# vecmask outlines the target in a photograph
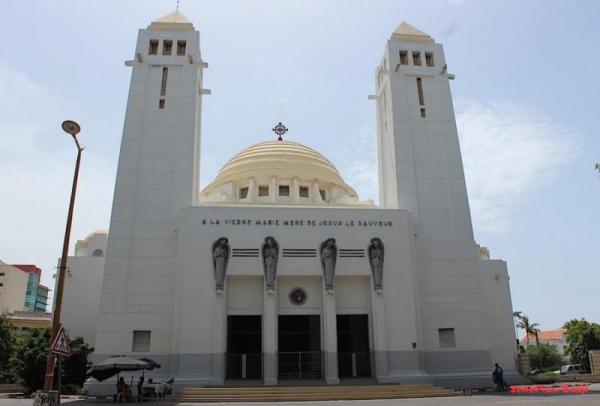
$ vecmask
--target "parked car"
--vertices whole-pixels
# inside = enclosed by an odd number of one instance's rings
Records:
[[[586,373],[586,371],[585,367],[580,364],[568,364],[570,365],[565,365],[561,366],[560,370],[560,374],[562,375],[571,374],[581,374]]]

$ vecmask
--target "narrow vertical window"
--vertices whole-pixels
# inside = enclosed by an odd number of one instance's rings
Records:
[[[159,41],[156,39],[151,39],[149,45],[149,49],[148,54],[151,55],[155,55],[158,53],[158,49]]]
[[[326,191],[322,189],[319,190],[319,191],[322,201],[326,201]]]
[[[425,53],[426,66],[431,67],[433,67],[434,66],[433,53],[427,52],[429,53]]]
[[[408,65],[408,51],[404,50],[402,50],[399,52],[400,58],[400,64],[403,65]]]
[[[161,96],[165,96],[166,94],[166,90],[168,73],[168,69],[167,67],[163,67],[162,73],[161,86],[161,90],[160,94]]]
[[[300,186],[299,189],[299,196],[303,198],[309,198],[309,188],[305,186]]]
[[[178,40],[177,43],[177,55],[180,56],[185,55],[186,51],[186,41],[184,40]]]
[[[165,99],[160,99],[159,102],[159,109],[164,109],[165,107]]]
[[[163,43],[163,55],[171,55],[172,49],[172,40],[164,40]]]
[[[425,108],[421,108],[420,111],[421,117],[424,118],[426,117],[426,110]]]
[[[244,188],[240,188],[239,193],[239,199],[246,199],[248,195],[248,192],[249,188],[247,187],[242,187]]]
[[[419,104],[422,106],[424,106],[424,100],[422,82],[422,78],[418,78],[416,79],[417,83],[417,88],[418,92]]]
[[[412,53],[413,57],[413,65],[418,66],[422,65],[421,64],[421,56],[420,52],[416,51]]]

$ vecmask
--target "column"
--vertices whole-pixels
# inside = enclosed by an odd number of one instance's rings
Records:
[[[323,335],[323,350],[325,373],[325,380],[327,384],[339,384],[338,364],[337,343],[336,302],[335,301],[335,292],[326,292],[323,279],[323,309],[322,313],[324,334]]]
[[[265,385],[276,385],[278,381],[278,359],[277,355],[278,349],[278,324],[277,297],[276,290],[270,293],[264,288],[264,302],[262,322],[263,362],[263,379]]]
[[[213,318],[213,342],[212,365],[212,384],[217,385],[223,385],[225,381],[225,360],[227,336],[226,305],[225,291],[221,294],[215,294]],[[206,328],[210,328],[210,326],[206,326]]]
[[[371,288],[371,299],[372,306],[371,310],[372,314],[373,343],[373,347],[372,351],[375,365],[374,366],[374,371],[377,381],[380,382],[388,375],[387,350],[385,315],[385,306],[383,294],[378,294]]]

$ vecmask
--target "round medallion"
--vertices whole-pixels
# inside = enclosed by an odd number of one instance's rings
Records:
[[[302,305],[306,302],[307,298],[307,294],[305,290],[301,288],[295,288],[290,291],[289,295],[289,299],[291,303],[297,306],[301,306]]]

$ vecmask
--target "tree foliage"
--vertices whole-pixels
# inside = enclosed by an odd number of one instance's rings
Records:
[[[564,324],[563,328],[566,330],[566,339],[567,345],[565,350],[565,354],[569,355],[572,363],[578,363],[584,365],[589,372],[590,368],[588,352],[590,350],[600,349],[600,324],[588,322],[584,319],[579,320],[573,319]]]
[[[28,331],[23,335],[18,337],[11,360],[14,371],[24,387],[29,393],[42,388],[43,386],[47,355],[50,342],[50,329],[33,329]]]
[[[539,323],[532,323],[526,315],[522,315],[519,311],[517,316],[518,320],[517,327],[523,329],[526,334],[526,343],[529,347],[529,340],[530,336],[534,336],[536,339],[536,345],[539,345],[538,335],[539,329]]]
[[[554,345],[543,343],[535,346],[529,346],[527,349],[527,353],[530,365],[533,369],[538,369],[543,371],[560,369],[559,368],[563,362],[563,358]]]
[[[50,329],[33,329],[28,331],[17,339],[11,359],[11,364],[15,373],[28,392],[32,392],[43,387],[44,377],[48,352],[50,344],[51,334]],[[62,384],[79,387],[82,386],[85,379],[86,372],[90,366],[88,359],[88,355],[94,350],[87,345],[81,337],[77,337],[69,340],[71,351],[71,356],[62,359]]]
[[[71,355],[70,357],[63,358],[62,365],[62,384],[80,387],[82,386],[86,378],[86,374],[92,364],[88,359],[88,355],[93,351],[93,348],[87,345],[82,337],[78,337],[69,340]]]
[[[13,351],[14,343],[14,328],[8,321],[6,315],[0,314],[0,371],[7,372],[9,371],[9,363],[11,355]]]

